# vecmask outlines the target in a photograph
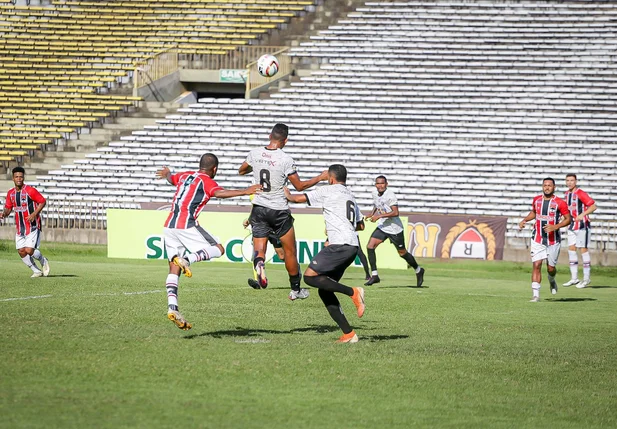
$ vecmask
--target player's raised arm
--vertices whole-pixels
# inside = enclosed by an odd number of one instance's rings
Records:
[[[237,190],[219,189],[213,192],[213,196],[217,198],[223,199],[254,194],[262,192],[262,186],[259,184],[254,184],[247,188],[241,190]]]
[[[291,194],[291,193],[287,187],[284,187],[285,194],[288,201],[296,203],[303,203],[307,202],[307,198],[306,194]]]
[[[171,178],[172,176],[170,169],[166,166],[163,166],[161,169],[157,170],[156,174],[156,178],[159,179],[163,179],[167,180],[167,182],[173,185],[174,185]]]
[[[320,175],[316,176],[311,179],[304,181],[300,179],[298,174],[295,172],[289,175],[288,178],[291,183],[297,191],[302,191],[311,187],[322,181],[328,180],[328,170],[324,170]]]

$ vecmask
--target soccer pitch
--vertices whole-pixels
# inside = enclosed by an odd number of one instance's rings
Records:
[[[588,289],[562,288],[551,298],[545,273],[540,303],[529,303],[531,264],[419,261],[427,270],[424,288],[407,287],[416,283],[412,271],[380,271],[381,284],[365,288],[367,308],[364,318],[357,319],[351,299],[340,297],[343,307],[361,340],[356,344],[334,344],[340,333],[313,289],[308,300],[292,302],[287,299],[288,283],[284,267],[268,265],[269,288],[256,292],[245,283],[252,274],[249,264],[196,263],[193,279],[180,278],[179,307],[194,328],[184,333],[166,318],[165,261],[107,260],[104,247],[43,243],[42,252],[51,259],[51,277],[32,279],[9,241],[0,242],[0,324],[0,428],[43,427],[47,428],[96,427],[298,428],[523,427],[588,428],[617,426],[617,344],[615,330],[617,299],[617,268],[592,267],[593,287]],[[342,281],[355,287],[364,282],[362,269],[351,268]],[[568,266],[560,266],[557,278],[560,285],[569,279]]]

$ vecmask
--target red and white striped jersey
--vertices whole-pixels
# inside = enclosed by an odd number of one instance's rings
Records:
[[[576,230],[588,228],[590,227],[590,223],[589,216],[585,216],[583,220],[576,222],[575,219],[578,215],[582,213],[588,208],[596,202],[587,194],[587,193],[577,187],[574,191],[565,191],[565,200],[568,206],[572,218],[572,222],[569,226],[569,230]]]
[[[42,229],[40,213],[32,222],[27,221],[28,216],[35,212],[39,205],[45,203],[45,199],[34,187],[24,184],[20,190],[13,188],[8,191],[5,203],[5,209],[14,210],[15,214],[15,220],[17,235],[24,236],[29,234],[33,231]]]
[[[173,199],[171,211],[166,221],[164,226],[168,228],[185,229],[200,225],[197,220],[200,213],[215,191],[222,189],[214,180],[207,175],[202,173],[189,171],[175,174],[170,177],[171,183],[177,186],[177,189]]]
[[[539,195],[534,198],[532,205],[532,209],[535,213],[535,224],[532,239],[536,242],[548,246],[556,244],[561,242],[561,237],[560,230],[549,232],[544,231],[544,226],[549,225],[557,225],[561,220],[561,215],[568,215],[568,208],[565,201],[554,195],[551,199],[545,200],[543,195]]]

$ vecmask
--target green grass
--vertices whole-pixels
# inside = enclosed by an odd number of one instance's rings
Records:
[[[617,268],[593,267],[593,289],[562,288],[553,300],[546,286],[541,291],[543,302],[530,304],[530,264],[422,261],[427,270],[425,289],[410,288],[412,271],[381,271],[382,283],[366,290],[367,313],[358,321],[349,298],[341,297],[342,304],[361,340],[358,344],[334,344],[340,334],[313,290],[308,301],[289,302],[286,274],[282,268],[269,266],[270,288],[255,292],[245,284],[251,272],[248,264],[203,263],[195,266],[193,279],[181,278],[179,298],[182,311],[193,324],[192,331],[182,332],[166,319],[165,262],[159,261],[108,260],[103,247],[44,243],[43,250],[52,262],[52,277],[32,280],[10,242],[0,242],[0,428],[40,427],[51,428],[113,427],[294,428],[526,427],[584,428],[617,426],[617,346],[615,331],[617,295]],[[364,282],[361,269],[349,269],[343,282],[354,286]],[[567,267],[560,267],[559,283],[567,281]],[[41,298],[7,300],[15,297],[48,296]]]

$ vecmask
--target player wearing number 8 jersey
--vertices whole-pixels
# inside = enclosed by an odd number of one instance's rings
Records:
[[[301,203],[305,202],[314,207],[322,208],[325,221],[329,245],[321,250],[311,261],[304,274],[304,280],[308,285],[318,288],[319,295],[333,320],[337,323],[344,333],[337,342],[343,343],[354,343],[358,341],[357,336],[344,315],[335,292],[349,296],[356,307],[358,317],[362,317],[365,309],[363,288],[354,288],[338,283],[345,271],[355,259],[358,251],[359,241],[356,231],[358,227],[358,222],[362,217],[352,193],[346,186],[347,169],[342,165],[334,164],[328,169],[329,186],[324,186],[305,194],[293,195],[287,191],[287,199],[292,202]]]
[[[272,234],[279,237],[285,254],[284,260],[286,269],[289,275],[291,290],[289,296],[291,300],[308,298],[308,290],[300,288],[300,275],[296,252],[296,242],[293,221],[285,194],[284,188],[289,181],[297,191],[303,191],[328,178],[327,171],[307,181],[300,180],[294,160],[282,150],[288,141],[288,127],[283,124],[276,124],[270,133],[268,145],[251,151],[239,169],[239,175],[245,175],[252,172],[255,182],[261,184],[263,192],[255,197],[252,202],[253,206],[249,219],[253,236],[254,258],[253,262],[261,288],[266,288],[268,283],[265,273],[265,256],[268,238]]]

